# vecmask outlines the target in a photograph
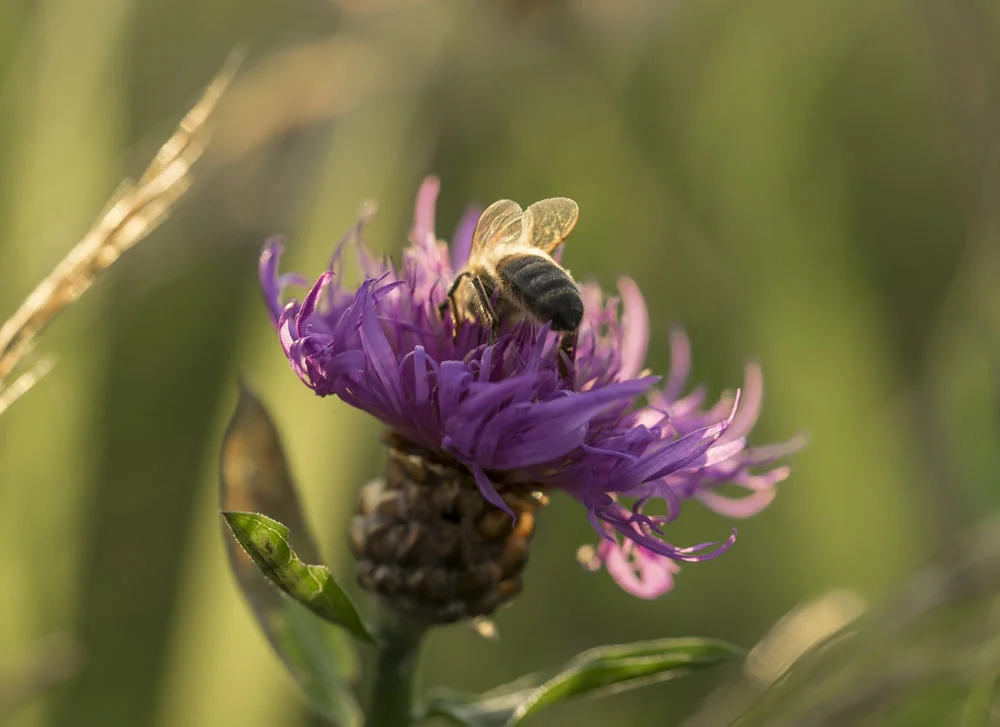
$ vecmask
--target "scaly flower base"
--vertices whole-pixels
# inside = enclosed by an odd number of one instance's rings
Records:
[[[360,490],[349,534],[350,547],[357,560],[357,578],[362,587],[379,596],[395,610],[428,623],[448,623],[475,616],[486,616],[520,592],[537,510],[548,502],[544,495],[524,485],[497,488],[504,502],[517,516],[513,524],[509,514],[485,501],[471,472],[458,463],[448,461],[391,434],[384,437],[390,454],[385,477],[370,482]]]

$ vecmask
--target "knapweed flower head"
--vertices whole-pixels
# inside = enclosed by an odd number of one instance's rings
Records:
[[[735,528],[720,541],[679,548],[668,541],[667,528],[687,501],[696,500],[726,517],[743,518],[757,513],[773,500],[776,484],[788,476],[788,467],[772,467],[776,459],[800,446],[797,440],[770,447],[748,448],[746,440],[761,408],[762,382],[759,367],[749,364],[743,389],[707,407],[704,387],[685,390],[691,361],[688,340],[678,329],[671,333],[672,365],[664,380],[643,370],[650,324],[639,288],[630,279],[619,280],[619,296],[606,298],[595,283],[581,286],[585,310],[570,376],[559,370],[559,336],[533,321],[505,322],[492,344],[485,327],[469,322],[458,324],[439,311],[453,276],[467,261],[479,210],[470,210],[461,220],[450,247],[438,239],[433,226],[439,182],[431,178],[419,190],[413,229],[400,266],[374,256],[355,238],[364,280],[357,288],[346,285],[340,273],[347,237],[338,247],[329,266],[300,299],[283,302],[284,289],[307,282],[299,276],[278,275],[281,245],[274,241],[265,248],[260,263],[261,285],[282,347],[297,375],[320,396],[333,395],[381,420],[399,441],[470,473],[483,499],[514,516],[502,494],[513,486],[568,493],[583,506],[600,539],[599,546],[583,551],[587,566],[605,565],[620,585],[637,596],[652,598],[669,591],[679,562],[696,562],[716,557],[734,544]],[[737,498],[720,489],[725,484],[746,492]]]

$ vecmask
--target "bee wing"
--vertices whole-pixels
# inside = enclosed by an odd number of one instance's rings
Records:
[[[472,245],[472,253],[474,254],[483,249],[497,245],[516,242],[522,236],[523,224],[523,209],[515,202],[504,199],[493,203],[481,215],[474,231]]]
[[[579,212],[578,204],[571,199],[559,197],[539,201],[529,206],[524,213],[524,231],[527,243],[550,254],[568,236],[577,223]]]

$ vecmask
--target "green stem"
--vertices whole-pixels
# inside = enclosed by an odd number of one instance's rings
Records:
[[[410,725],[412,716],[413,679],[426,626],[407,620],[384,607],[379,615],[378,644],[373,666],[374,672],[369,698],[366,723],[367,727],[405,727]]]

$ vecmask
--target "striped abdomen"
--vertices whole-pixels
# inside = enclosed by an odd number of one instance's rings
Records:
[[[524,309],[541,322],[550,322],[554,331],[574,331],[579,327],[583,314],[583,302],[576,284],[564,270],[546,256],[533,254],[508,255],[499,261],[497,272],[507,290],[520,302]]]

